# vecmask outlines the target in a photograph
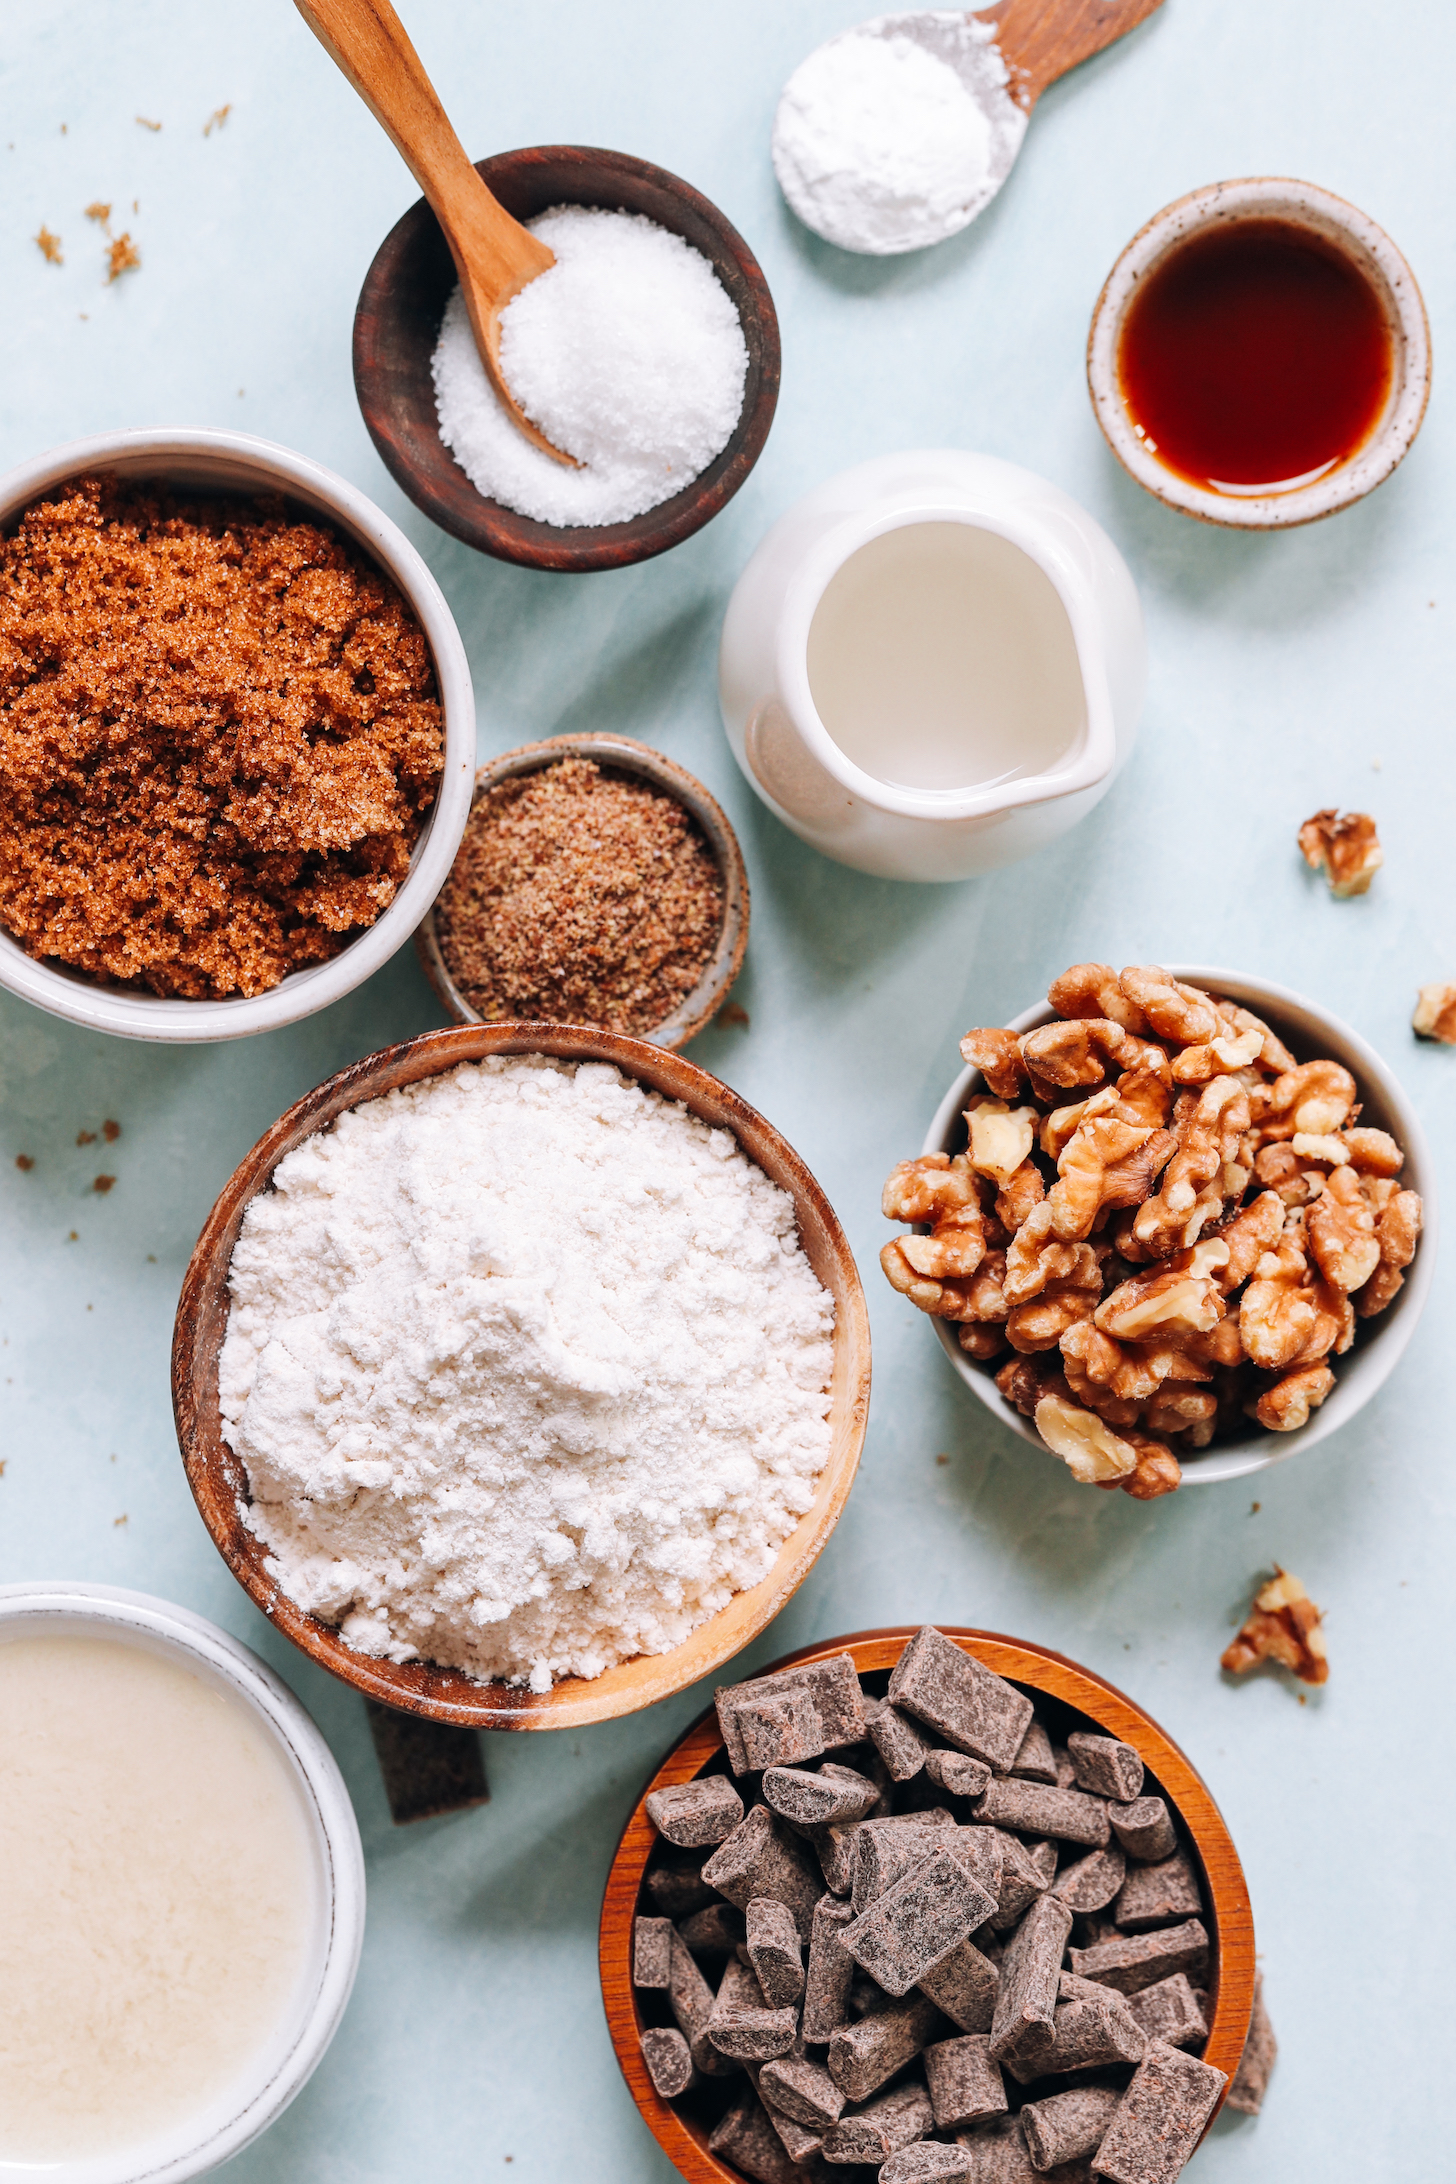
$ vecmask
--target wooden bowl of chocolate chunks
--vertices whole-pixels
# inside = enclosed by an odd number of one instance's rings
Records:
[[[1255,1985],[1253,1920],[1238,1855],[1213,1799],[1186,1757],[1142,1710],[1103,1679],[1046,1649],[978,1630],[922,1628],[864,1632],[798,1652],[754,1680],[724,1688],[658,1771],[628,1822],[608,1879],[601,1926],[601,1968],[608,2025],[627,2083],[656,2139],[691,2184],[876,2178],[883,2184],[1172,2184],[1218,2111],[1246,2047]]]

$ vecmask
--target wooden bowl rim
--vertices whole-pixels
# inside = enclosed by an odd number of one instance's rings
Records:
[[[229,1568],[262,1612],[312,1660],[371,1699],[430,1719],[484,1729],[569,1729],[635,1712],[711,1673],[753,1641],[807,1576],[834,1529],[852,1488],[867,1424],[871,1365],[868,1315],[854,1257],[838,1217],[812,1172],[785,1138],[732,1089],[681,1055],[620,1035],[547,1022],[513,1021],[435,1031],[363,1058],[327,1079],[288,1108],[237,1166],[209,1214],[184,1276],[174,1328],[171,1370],[174,1416],[184,1467],[202,1518]],[[249,1487],[240,1461],[221,1439],[217,1394],[217,1354],[225,1324],[227,1271],[244,1211],[286,1153],[351,1107],[405,1084],[502,1052],[608,1063],[736,1137],[744,1153],[793,1197],[801,1244],[836,1306],[830,1421],[835,1435],[810,1508],[782,1545],[769,1572],[664,1654],[636,1656],[593,1679],[564,1678],[543,1694],[424,1663],[378,1661],[348,1649],[337,1631],[297,1606],[265,1572],[262,1550],[240,1518]],[[205,1355],[204,1339],[215,1323],[218,1337]]]
[[[402,490],[432,520],[473,549],[531,568],[577,573],[632,565],[675,547],[710,521],[738,491],[758,460],[773,422],[781,379],[781,343],[775,306],[760,264],[736,228],[712,201],[671,171],[631,155],[593,146],[557,144],[518,147],[475,162],[476,170],[518,217],[529,218],[555,204],[571,203],[637,211],[622,201],[621,189],[655,194],[660,215],[671,203],[686,209],[693,235],[660,216],[658,220],[707,256],[739,312],[749,356],[742,411],[727,445],[680,494],[625,522],[600,526],[552,526],[524,516],[477,492],[442,442],[443,467],[438,482],[419,467],[395,435],[389,387],[391,372],[379,350],[382,329],[398,323],[397,283],[403,263],[438,226],[423,196],[406,211],[380,244],[361,288],[353,326],[353,375],[361,414],[375,447]],[[515,205],[513,184],[536,170],[577,169],[577,177],[554,180],[543,204],[528,209]]]
[[[1136,1749],[1169,1797],[1186,1829],[1202,1872],[1206,1896],[1205,1922],[1212,1938],[1215,2006],[1204,2058],[1233,2081],[1249,2033],[1256,1969],[1252,1910],[1237,1849],[1213,1797],[1183,1751],[1140,1706],[1099,1674],[1044,1646],[988,1631],[938,1622],[934,1627],[994,1672],[1063,1700]],[[625,1825],[607,1879],[599,1930],[600,1973],[609,2035],[627,2086],[654,2137],[688,2184],[742,2184],[741,2172],[718,2159],[675,2107],[656,2093],[642,2061],[639,2038],[643,2023],[632,1981],[632,1931],[647,1861],[659,1838],[646,1813],[646,1799],[654,1790],[694,1778],[723,1749],[714,1708],[708,1708],[685,1732],[646,1786]],[[919,1624],[868,1629],[801,1648],[755,1673],[763,1675],[849,1651],[860,1675],[890,1668]],[[1209,2121],[1210,2128],[1228,2093],[1226,2086]]]
[[[561,735],[519,746],[488,761],[477,770],[465,831],[469,829],[476,801],[492,787],[570,756],[591,757],[609,769],[634,774],[662,790],[689,812],[712,851],[723,886],[723,914],[717,943],[700,979],[669,1016],[651,1030],[630,1035],[667,1050],[679,1049],[705,1028],[724,1004],[740,972],[748,940],[751,896],[745,862],[733,827],[716,799],[688,770],[649,744],[612,731]],[[415,934],[416,949],[429,982],[446,1009],[461,1025],[487,1022],[468,1001],[449,971],[439,940],[433,903]]]

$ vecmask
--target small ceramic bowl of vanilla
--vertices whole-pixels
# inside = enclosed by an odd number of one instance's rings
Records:
[[[216,2169],[267,2129],[307,2081],[336,2032],[352,1987],[363,1937],[365,1887],[360,1834],[339,1769],[309,1715],[276,1676],[238,1641],[188,1611],[143,1595],[79,1583],[0,1587],[0,1980],[7,2030],[0,2047],[0,2174],[43,2172],[49,2184],[176,2184]]]

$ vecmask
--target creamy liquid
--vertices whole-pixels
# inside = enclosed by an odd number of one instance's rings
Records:
[[[891,530],[856,550],[833,576],[815,611],[807,644],[807,670],[813,702],[829,735],[854,765],[889,785],[933,791],[970,790],[1045,772],[1068,752],[1086,725],[1085,695],[1070,620],[1050,579],[1021,549],[994,533],[963,522],[925,522]]]
[[[0,1641],[0,2168],[119,2152],[199,2113],[235,2079],[295,2007],[317,1902],[314,1855],[300,1791],[269,1736],[247,1705],[162,1655],[126,1640],[52,1635]]]

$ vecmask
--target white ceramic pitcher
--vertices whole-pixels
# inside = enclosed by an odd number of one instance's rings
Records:
[[[794,506],[764,538],[738,581],[725,618],[720,655],[720,696],[725,726],[737,761],[757,794],[795,834],[833,859],[878,876],[923,881],[955,880],[993,869],[1041,847],[1083,818],[1107,790],[1132,747],[1146,680],[1146,645],[1140,604],[1126,564],[1099,525],[1072,499],[1033,473],[992,457],[957,450],[930,450],[885,456],[838,474]],[[1049,756],[1041,732],[1038,769],[1002,765],[993,777],[926,786],[888,780],[848,752],[825,725],[811,687],[811,633],[820,604],[853,555],[891,533],[948,524],[972,526],[1012,549],[985,548],[1039,606],[1035,636],[1009,619],[1004,629],[980,625],[990,673],[1039,673],[1044,650],[1049,674],[1060,675],[1059,749]],[[1003,757],[1016,723],[1002,720],[996,729]],[[900,772],[891,736],[882,772]],[[931,534],[892,549],[931,550]],[[874,583],[867,559],[849,581]],[[821,693],[825,638],[816,633]]]

